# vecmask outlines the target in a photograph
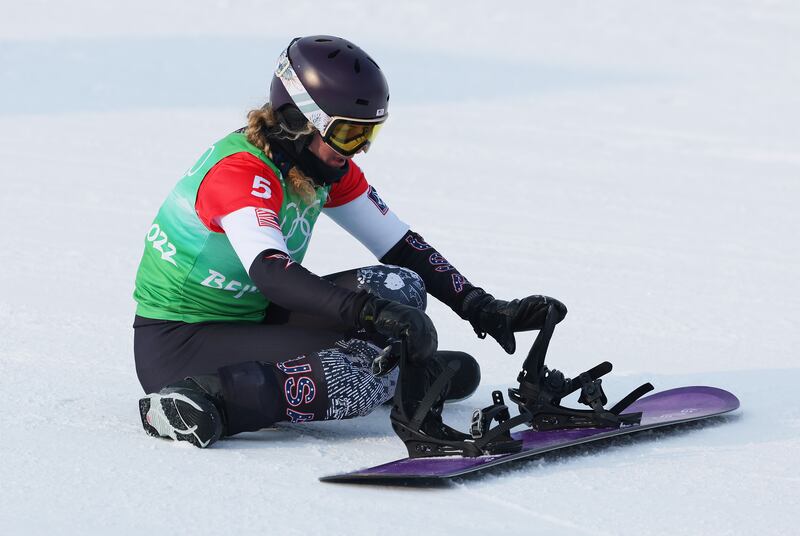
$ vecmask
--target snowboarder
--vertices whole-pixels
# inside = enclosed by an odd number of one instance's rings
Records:
[[[141,420],[147,433],[206,447],[222,437],[266,427],[280,421],[298,422],[363,416],[393,396],[398,371],[374,375],[371,366],[387,343],[403,337],[409,368],[402,381],[415,384],[406,399],[422,396],[428,383],[453,361],[459,363],[442,399],[464,399],[477,388],[481,371],[475,359],[462,352],[437,352],[437,333],[425,310],[428,292],[470,323],[481,338],[489,334],[510,354],[515,350],[514,332],[541,328],[548,306],[554,303],[562,319],[567,309],[554,299],[538,295],[508,302],[499,300],[473,284],[386,205],[351,157],[368,150],[388,115],[389,87],[377,63],[355,44],[337,37],[320,35],[294,39],[281,54],[271,82],[268,103],[248,114],[248,124],[210,146],[170,192],[146,235],[134,296],[137,302],[134,347],[137,375],[147,395],[140,400]],[[322,211],[367,247],[381,263],[319,278],[301,265],[314,225]],[[441,423],[434,414],[429,431]]]

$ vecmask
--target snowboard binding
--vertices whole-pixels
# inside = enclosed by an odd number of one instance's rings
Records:
[[[509,389],[509,396],[518,406],[521,412],[525,409],[531,416],[529,425],[537,431],[600,427],[617,428],[623,425],[639,424],[642,413],[621,414],[625,409],[644,394],[654,389],[651,383],[644,384],[627,395],[610,409],[606,409],[605,405],[608,401],[602,387],[602,377],[612,370],[612,364],[606,361],[582,373],[573,379],[567,378],[558,369],[549,369],[544,363],[547,350],[556,323],[555,312],[552,306],[548,311],[544,325],[537,336],[518,377],[519,387]],[[569,408],[561,405],[561,399],[580,389],[579,403],[589,406],[587,410]]]
[[[458,371],[460,364],[452,360],[433,381],[425,375],[423,366],[410,363],[407,357],[405,337],[395,342],[374,363],[373,372],[378,374],[399,365],[398,383],[390,417],[393,429],[405,444],[410,458],[449,456],[472,457],[515,453],[521,451],[523,442],[512,437],[511,430],[523,423],[538,431],[584,428],[616,428],[640,423],[641,413],[622,414],[632,403],[653,388],[650,382],[638,387],[609,409],[605,408],[607,398],[602,388],[602,377],[613,369],[611,363],[604,362],[572,379],[566,378],[562,372],[544,366],[545,355],[557,321],[557,311],[551,306],[548,310],[544,324],[538,334],[518,376],[519,388],[508,388],[509,398],[518,406],[519,414],[512,418],[501,391],[492,392],[492,404],[473,413],[469,434],[460,432],[443,423],[441,415],[448,384]],[[577,409],[561,406],[561,400],[580,389],[578,401],[590,409]]]
[[[501,401],[483,410],[483,417],[478,420],[482,426],[479,434],[465,434],[443,423],[441,415],[446,395],[450,390],[450,383],[460,370],[462,364],[456,359],[447,362],[442,371],[434,380],[430,377],[428,367],[408,362],[404,338],[399,345],[399,369],[398,384],[390,417],[393,429],[405,444],[411,458],[423,457],[456,456],[474,457],[484,455],[516,452],[521,449],[522,442],[511,439],[510,429],[526,420],[519,418],[509,419],[508,409]],[[490,429],[486,425],[496,419],[500,425]]]

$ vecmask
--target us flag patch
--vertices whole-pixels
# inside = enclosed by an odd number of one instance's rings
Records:
[[[258,220],[258,225],[264,227],[271,227],[280,231],[280,225],[277,214],[273,210],[269,209],[261,208],[255,208],[255,212]]]
[[[385,202],[381,199],[374,187],[370,186],[368,192],[368,198],[373,202],[383,215],[387,214],[389,209]]]

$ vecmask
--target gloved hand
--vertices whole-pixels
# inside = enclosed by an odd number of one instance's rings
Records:
[[[438,338],[436,330],[432,322],[425,312],[414,307],[404,305],[397,302],[370,296],[362,308],[358,319],[359,327],[366,329],[368,333],[377,333],[388,338],[399,338],[405,335],[407,342],[408,358],[411,363],[422,364],[435,353],[438,345]]]
[[[473,288],[465,297],[462,307],[462,317],[470,322],[480,338],[485,338],[486,334],[491,335],[503,348],[508,354],[513,354],[516,348],[514,333],[518,332],[541,329],[544,323],[549,306],[553,304],[558,314],[557,323],[564,319],[567,313],[567,308],[563,303],[551,297],[536,295],[510,301],[497,300],[491,295],[479,288]]]

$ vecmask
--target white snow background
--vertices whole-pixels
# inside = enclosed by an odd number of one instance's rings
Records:
[[[789,1],[359,2],[159,0],[0,1],[0,453],[0,532],[4,534],[490,534],[796,534],[800,504],[800,412],[798,408],[800,136],[800,4]],[[405,447],[391,432],[385,407],[362,419],[297,426],[246,434],[204,450],[148,437],[140,427],[132,350],[133,282],[146,231],[166,193],[209,144],[242,124],[247,110],[262,104],[277,55],[291,37],[316,33],[342,34],[370,52],[387,74],[392,91],[390,118],[371,152],[357,159],[389,205],[475,282],[503,299],[543,292],[563,300],[571,311],[550,345],[549,364],[573,374],[608,358],[617,367],[604,384],[612,401],[648,379],[659,389],[698,384],[720,386],[737,394],[743,406],[733,417],[672,433],[658,433],[511,466],[440,490],[323,485],[316,477],[402,458]],[[473,399],[447,407],[446,420],[465,429],[473,407],[489,404],[491,390],[511,386],[533,334],[519,336],[520,354],[509,357],[492,341],[478,341],[468,326],[437,301],[428,309],[439,329],[440,347],[472,351],[483,365],[483,383]],[[367,251],[323,217],[305,264],[319,275],[375,262]]]

